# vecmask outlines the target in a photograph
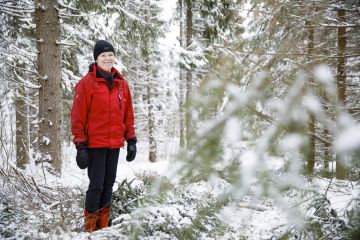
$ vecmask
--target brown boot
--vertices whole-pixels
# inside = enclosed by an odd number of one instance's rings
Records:
[[[109,218],[110,212],[110,206],[106,207],[104,207],[99,210],[99,214],[97,224],[98,228],[100,229],[108,227]]]
[[[98,211],[94,212],[95,213],[90,213],[86,210],[84,210],[84,228],[85,232],[92,232],[96,230],[97,226],[96,226],[98,218]]]

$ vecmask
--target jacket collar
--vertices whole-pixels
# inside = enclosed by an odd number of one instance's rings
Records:
[[[124,78],[120,72],[116,69],[113,67],[112,66],[111,73],[115,73],[113,81],[115,82],[115,81],[117,82],[121,80],[124,80]],[[96,81],[106,81],[105,79],[101,78],[97,78],[96,75],[97,64],[95,64],[97,63],[93,64],[91,73],[93,77]]]

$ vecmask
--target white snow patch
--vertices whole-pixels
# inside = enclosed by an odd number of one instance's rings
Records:
[[[241,138],[241,124],[240,120],[236,117],[232,117],[226,122],[224,130],[225,139],[229,141],[230,142],[236,142],[240,140]]]
[[[42,139],[42,142],[46,144],[47,145],[49,145],[51,141],[49,138],[44,136]]]
[[[323,110],[320,100],[316,97],[311,95],[305,95],[302,100],[302,104],[310,111],[315,114],[318,114],[322,112]]]
[[[334,82],[334,79],[333,74],[331,68],[327,65],[324,64],[316,66],[314,70],[314,74],[318,81],[322,83],[327,86],[331,86]]]
[[[282,139],[280,147],[282,148],[282,150],[288,151],[292,151],[298,149],[307,141],[306,137],[300,134],[289,134],[283,137],[285,138]]]
[[[357,150],[360,148],[360,126],[349,126],[349,127],[342,131],[336,136],[334,144],[335,146],[336,151],[341,153],[344,152],[350,151]]]

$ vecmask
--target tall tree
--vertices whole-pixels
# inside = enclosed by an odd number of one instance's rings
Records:
[[[30,112],[36,104],[33,104],[32,100],[29,94],[30,89],[37,86],[33,83],[35,69],[33,61],[35,49],[33,43],[30,39],[33,38],[32,15],[34,11],[33,0],[17,2],[13,1],[0,3],[1,8],[0,12],[4,13],[4,19],[2,32],[3,42],[8,46],[2,52],[7,54],[6,69],[6,73],[8,77],[4,80],[10,84],[9,86],[14,92],[15,120],[14,122],[15,128],[16,166],[23,168],[29,163],[30,137],[29,128],[30,120]]]
[[[191,99],[192,93],[192,69],[188,67],[186,70],[186,97],[185,101],[187,105],[186,112],[185,122],[186,134],[186,147],[189,148],[191,147],[191,140],[192,118],[192,112],[190,107],[189,107]],[[189,51],[191,47],[193,35],[193,11],[192,7],[193,5],[193,1],[191,0],[186,0],[186,49]]]
[[[315,160],[315,151],[316,153],[315,144],[315,117],[313,113],[309,113],[308,130],[309,128],[309,148],[307,156],[307,172],[308,174],[312,174],[314,170]],[[314,62],[312,57],[314,53],[314,37],[315,33],[314,26],[311,21],[307,21],[306,23],[308,31],[308,37],[307,52],[309,60],[308,61],[308,66],[313,66]],[[312,89],[314,88],[315,84],[313,77],[310,74],[309,79],[309,88]],[[308,68],[312,70],[312,67]]]
[[[62,73],[61,68],[60,25],[58,7],[59,6],[57,0],[37,0],[35,13],[37,46],[38,52],[38,74],[40,75],[39,84],[41,86],[39,90],[39,145],[40,157],[39,161],[44,162],[50,162],[56,173],[61,173],[62,162],[61,159],[61,148],[62,144],[61,137],[62,111],[62,96],[61,79]]]
[[[149,162],[155,162],[157,158],[156,152],[157,150],[157,146],[155,138],[155,129],[154,106],[154,97],[153,90],[154,92],[153,75],[152,66],[150,61],[151,53],[151,49],[153,45],[153,39],[149,33],[143,37],[143,56],[145,60],[146,68],[145,66],[146,71],[147,85],[147,94],[148,116],[148,129],[149,151]],[[151,15],[150,6],[150,0],[147,0],[145,6],[146,10],[145,11],[145,21],[149,23]]]
[[[24,169],[29,162],[28,155],[29,146],[28,123],[28,105],[26,99],[26,91],[25,84],[20,80],[24,78],[24,72],[16,70],[19,69],[24,69],[25,65],[23,61],[15,58],[14,62],[13,71],[14,79],[16,79],[15,100],[15,106],[16,112],[15,116],[16,122],[16,139],[15,143],[16,149],[16,166],[20,168]],[[14,31],[11,37],[16,41],[21,37],[17,35],[21,31],[21,22],[19,17],[13,17],[13,27]]]
[[[341,6],[337,11],[338,22],[339,22],[337,37],[338,56],[337,61],[337,85],[338,99],[345,107],[346,103],[346,56],[345,58],[346,50],[346,11]],[[336,178],[340,179],[344,179],[346,176],[346,169],[344,164],[344,159],[342,159],[340,155],[337,155],[336,162]]]
[[[21,85],[17,87],[16,94],[15,104],[16,112],[16,166],[24,169],[29,162],[28,155],[29,146],[28,123],[28,105],[26,104],[25,97],[26,95],[24,86]]]
[[[184,108],[185,110],[184,101],[185,86],[184,81],[185,83],[184,74],[184,67],[182,63],[180,61],[179,66],[179,110],[180,108],[179,117],[180,121],[179,122],[180,127],[179,128],[180,147],[184,147],[185,145],[185,123]],[[179,31],[180,31],[179,36],[179,40],[180,48],[184,48],[184,2],[183,0],[179,0],[179,22],[180,26]]]

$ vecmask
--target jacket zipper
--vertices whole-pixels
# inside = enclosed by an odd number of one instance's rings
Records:
[[[111,139],[110,141],[111,137],[111,91],[110,89],[109,100],[109,114],[110,126],[108,128],[109,133],[108,131],[109,136],[108,134],[109,138],[108,138],[109,140],[109,144],[111,149]]]
[[[121,96],[119,92],[118,96],[120,109],[121,111]]]
[[[122,110],[121,101],[121,93],[123,90],[124,89],[120,88],[120,91],[118,95],[119,100],[120,110]]]
[[[88,107],[87,110],[86,120],[85,125],[85,129],[87,137],[89,138],[89,123],[88,119],[89,119],[90,110],[92,102],[92,94],[90,97],[90,102]]]

